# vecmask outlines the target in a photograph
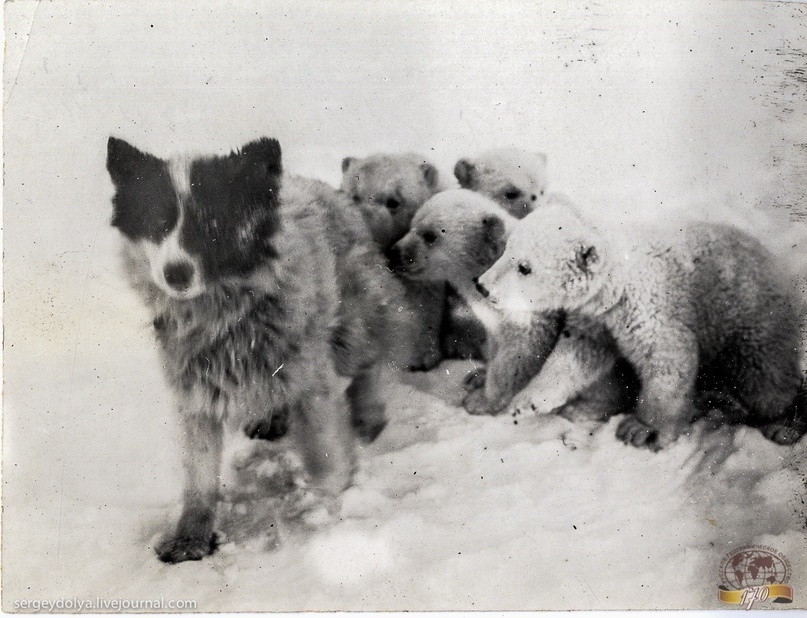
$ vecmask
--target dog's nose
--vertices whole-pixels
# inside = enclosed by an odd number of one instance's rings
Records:
[[[184,291],[189,288],[194,276],[194,269],[193,265],[185,261],[167,263],[163,270],[166,283],[170,286],[178,291]]]
[[[484,298],[488,298],[488,297],[490,293],[488,289],[482,284],[478,280],[474,280],[475,286],[477,290]]]

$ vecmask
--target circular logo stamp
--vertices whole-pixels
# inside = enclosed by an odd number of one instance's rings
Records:
[[[787,585],[790,580],[791,566],[786,556],[774,548],[763,545],[748,545],[736,549],[724,556],[719,569],[721,584],[718,593],[719,600],[726,603],[747,605],[749,609],[756,601],[769,601],[779,603],[792,603],[793,590]]]

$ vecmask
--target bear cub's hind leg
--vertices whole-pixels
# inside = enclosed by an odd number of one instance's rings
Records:
[[[766,438],[780,445],[789,445],[797,443],[807,431],[807,377],[801,383],[797,395],[779,419],[760,426],[760,430]]]

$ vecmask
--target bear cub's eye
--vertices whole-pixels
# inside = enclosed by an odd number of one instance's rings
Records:
[[[436,233],[430,230],[422,233],[422,238],[426,244],[431,244],[435,242],[437,238]]]
[[[504,194],[506,199],[511,200],[519,198],[522,194],[523,193],[519,190],[515,188],[510,188]]]
[[[531,266],[526,262],[520,262],[518,265],[518,273],[524,276],[529,275],[532,271]]]
[[[388,209],[392,211],[396,210],[401,204],[402,203],[398,200],[394,198],[388,198],[385,204]]]
[[[361,196],[357,194],[353,195],[353,201],[356,203],[360,203],[361,201]]]

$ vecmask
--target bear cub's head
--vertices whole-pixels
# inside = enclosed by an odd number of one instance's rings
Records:
[[[545,154],[525,151],[515,148],[502,148],[488,151],[477,157],[462,158],[455,164],[454,173],[461,187],[483,194],[500,204],[509,214],[519,219],[523,218],[542,203],[547,187],[547,159]]]
[[[434,281],[445,281],[460,288],[472,285],[474,279],[487,270],[503,252],[509,229],[517,222],[496,203],[481,195],[465,189],[443,191],[430,198],[418,211],[413,218],[410,231],[391,250],[391,263],[394,268],[409,278]]]
[[[376,154],[363,159],[347,157],[342,162],[343,175],[341,189],[361,211],[377,244],[385,251],[407,232],[414,214],[427,199],[440,190],[439,172],[434,165],[415,154]]]
[[[594,228],[583,220],[574,209],[565,204],[552,204],[530,214],[515,226],[507,241],[503,254],[490,269],[479,278],[478,289],[493,305],[506,312],[521,314],[552,310],[574,310],[586,308],[609,283],[607,251],[602,238]]]

